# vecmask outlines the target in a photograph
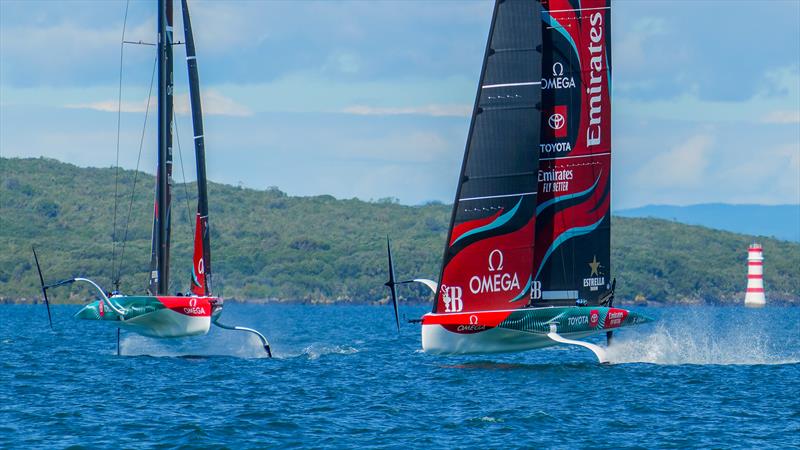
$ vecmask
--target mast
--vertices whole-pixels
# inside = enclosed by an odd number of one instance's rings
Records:
[[[444,313],[518,308],[528,305],[531,290],[540,126],[542,24],[540,19],[541,4],[535,0],[498,0],[495,5],[453,209],[433,312]]]
[[[542,138],[540,143],[538,200],[536,211],[536,233],[534,267],[534,281],[540,283],[542,297],[532,299],[533,306],[573,305],[577,302],[598,305],[612,288],[610,265],[611,127],[611,0],[584,0],[578,3],[567,0],[544,0],[541,16],[543,25],[542,100]]]
[[[208,217],[208,200],[202,113],[199,85],[199,79],[195,47],[188,7],[187,0],[181,0],[186,45],[187,63],[195,148],[198,196],[193,263],[192,292],[197,295],[211,295],[210,239]]]
[[[152,295],[165,295],[169,291],[170,215],[172,172],[172,132],[173,102],[173,68],[172,53],[173,15],[172,0],[158,0],[158,42],[157,46],[158,58],[158,156],[157,181],[151,259],[151,274],[149,290]]]

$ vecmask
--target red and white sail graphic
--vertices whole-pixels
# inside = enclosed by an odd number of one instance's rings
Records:
[[[204,255],[204,235],[207,231],[207,227],[208,221],[198,213],[196,216],[196,221],[194,245],[193,258],[193,276],[191,289],[194,294],[200,296],[208,295],[206,279],[206,263]]]
[[[534,300],[534,304],[573,304],[580,298],[592,304],[610,288],[611,96],[610,0],[584,0],[579,3],[566,0],[544,0],[542,14],[543,32],[542,103],[542,129],[550,131],[542,133],[538,173],[535,250],[533,280],[541,283],[542,297]]]

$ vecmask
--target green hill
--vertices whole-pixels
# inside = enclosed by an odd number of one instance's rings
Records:
[[[212,260],[216,291],[228,298],[321,302],[380,301],[387,296],[382,284],[386,278],[385,235],[392,236],[398,275],[437,277],[451,207],[444,205],[406,206],[390,201],[338,200],[330,196],[290,197],[276,189],[262,191],[209,183],[212,236]],[[48,280],[80,275],[89,276],[110,288],[114,201],[114,168],[81,168],[49,159],[0,159],[0,299],[7,301],[39,301],[38,283],[29,247],[37,245]],[[746,249],[753,237],[654,219],[613,218],[612,262],[621,301],[632,301],[637,296],[660,303],[741,302],[746,281]],[[154,178],[144,173],[120,171],[117,236],[122,240],[134,178],[137,186],[124,250],[122,288],[126,292],[141,292],[146,286]],[[766,257],[765,278],[768,300],[800,303],[800,244],[761,238]],[[176,186],[173,206],[172,289],[185,290],[188,286],[195,186]],[[82,301],[88,294],[75,288],[58,292],[56,301]],[[402,289],[407,297],[429,298],[422,287]]]

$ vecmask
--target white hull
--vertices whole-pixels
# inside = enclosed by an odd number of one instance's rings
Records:
[[[439,325],[422,325],[422,344],[424,352],[434,354],[483,354],[515,352],[538,349],[551,346],[558,345],[559,343],[543,334],[499,328],[495,328],[474,334],[459,334],[451,332]],[[604,332],[604,330],[561,334],[566,338],[573,339],[580,339],[595,334]]]
[[[99,320],[112,324],[117,327],[149,337],[162,338],[185,337],[206,334],[211,326],[212,297],[204,297],[164,296],[160,297],[144,296],[115,296],[110,299],[95,301],[87,305],[74,316],[84,320]],[[121,314],[106,306],[106,300],[120,310]]]
[[[159,338],[184,337],[206,334],[209,330],[211,323],[211,316],[190,316],[176,312],[170,309],[163,309],[161,310],[149,313],[128,320],[117,322],[121,328],[146,336]]]
[[[603,307],[547,307],[443,314],[431,313],[424,315],[422,321],[422,345],[425,352],[435,354],[481,354],[526,351],[556,345],[560,343],[585,346],[596,352],[593,345],[574,341],[592,335],[601,334],[622,327],[636,325],[652,321],[645,316],[625,309]]]

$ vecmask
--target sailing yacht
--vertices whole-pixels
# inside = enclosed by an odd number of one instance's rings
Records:
[[[389,286],[396,312],[396,285],[421,281],[434,292],[433,310],[422,317],[422,347],[429,353],[465,354],[522,351],[564,343],[583,346],[593,351],[601,362],[608,360],[602,347],[575,339],[606,332],[610,342],[613,329],[644,323],[651,319],[632,311],[613,307],[615,282],[610,272],[611,130],[611,89],[610,0],[496,0],[438,281],[423,279],[397,281],[389,249]]]
[[[192,274],[189,293],[171,295],[169,273],[171,226],[172,177],[173,59],[173,0],[158,0],[158,41],[156,46],[158,79],[158,163],[155,194],[149,282],[146,295],[110,295],[95,282],[87,278],[77,277],[45,285],[35,249],[34,254],[44,297],[50,315],[47,289],[77,282],[90,284],[98,294],[98,299],[86,305],[74,315],[78,319],[108,321],[114,326],[153,338],[176,338],[206,334],[212,324],[225,329],[247,332],[257,336],[267,354],[271,356],[270,345],[262,333],[250,328],[225,325],[219,321],[223,306],[223,299],[212,294],[212,274],[211,267],[208,199],[203,128],[196,53],[187,0],[181,0],[183,18],[196,158],[198,198],[196,215]]]

